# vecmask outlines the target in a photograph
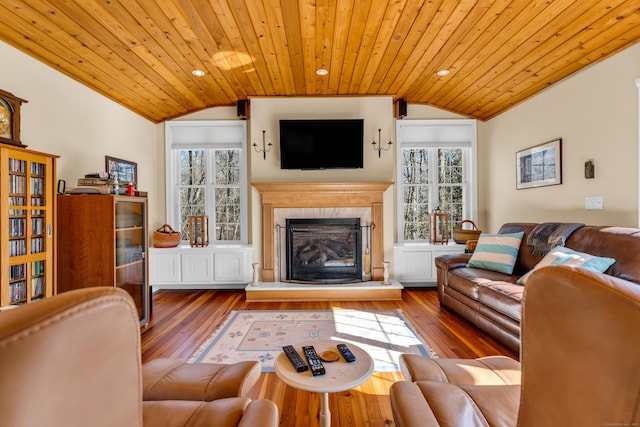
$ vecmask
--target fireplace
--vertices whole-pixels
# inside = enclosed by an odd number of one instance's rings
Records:
[[[317,284],[362,281],[362,240],[360,222],[360,218],[306,218],[302,219],[286,219],[286,280],[291,281]]]
[[[262,244],[261,271],[263,282],[272,282],[286,279],[278,274],[279,262],[279,250],[278,246],[280,231],[279,225],[276,219],[276,212],[287,209],[331,209],[340,210],[354,208],[368,209],[369,238],[367,243],[370,253],[368,258],[370,262],[370,280],[383,280],[383,262],[384,250],[383,233],[384,229],[383,212],[383,194],[393,182],[362,182],[255,182],[251,184],[261,193],[262,216],[261,237]],[[305,214],[305,218],[313,218],[318,216]],[[358,215],[340,215],[344,217],[354,217]]]

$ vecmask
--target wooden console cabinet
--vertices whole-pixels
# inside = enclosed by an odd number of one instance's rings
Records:
[[[58,292],[96,286],[114,286],[124,289],[132,296],[138,310],[141,324],[148,323],[149,305],[148,267],[147,258],[148,239],[147,222],[147,199],[143,197],[136,197],[109,195],[59,195],[57,204],[58,222]]]
[[[29,303],[54,295],[56,291],[55,256],[55,189],[54,182],[56,175],[55,166],[56,156],[19,148],[11,148],[0,146],[0,230],[0,306],[15,305]]]

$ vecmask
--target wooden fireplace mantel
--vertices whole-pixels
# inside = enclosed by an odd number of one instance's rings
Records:
[[[274,208],[320,208],[351,207],[369,207],[371,211],[371,220],[373,225],[371,238],[372,280],[382,280],[384,251],[383,236],[383,193],[393,182],[255,182],[251,184],[260,192],[262,200],[262,278],[263,282],[274,282],[275,276]]]

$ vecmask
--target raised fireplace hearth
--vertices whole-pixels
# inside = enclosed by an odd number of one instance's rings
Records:
[[[286,219],[286,280],[295,282],[319,284],[361,281],[363,276],[362,267],[362,238],[359,218],[303,218],[303,219]]]

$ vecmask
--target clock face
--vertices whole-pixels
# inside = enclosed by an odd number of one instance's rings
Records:
[[[13,113],[11,107],[4,99],[0,98],[0,137],[11,139],[12,137],[12,117]]]

